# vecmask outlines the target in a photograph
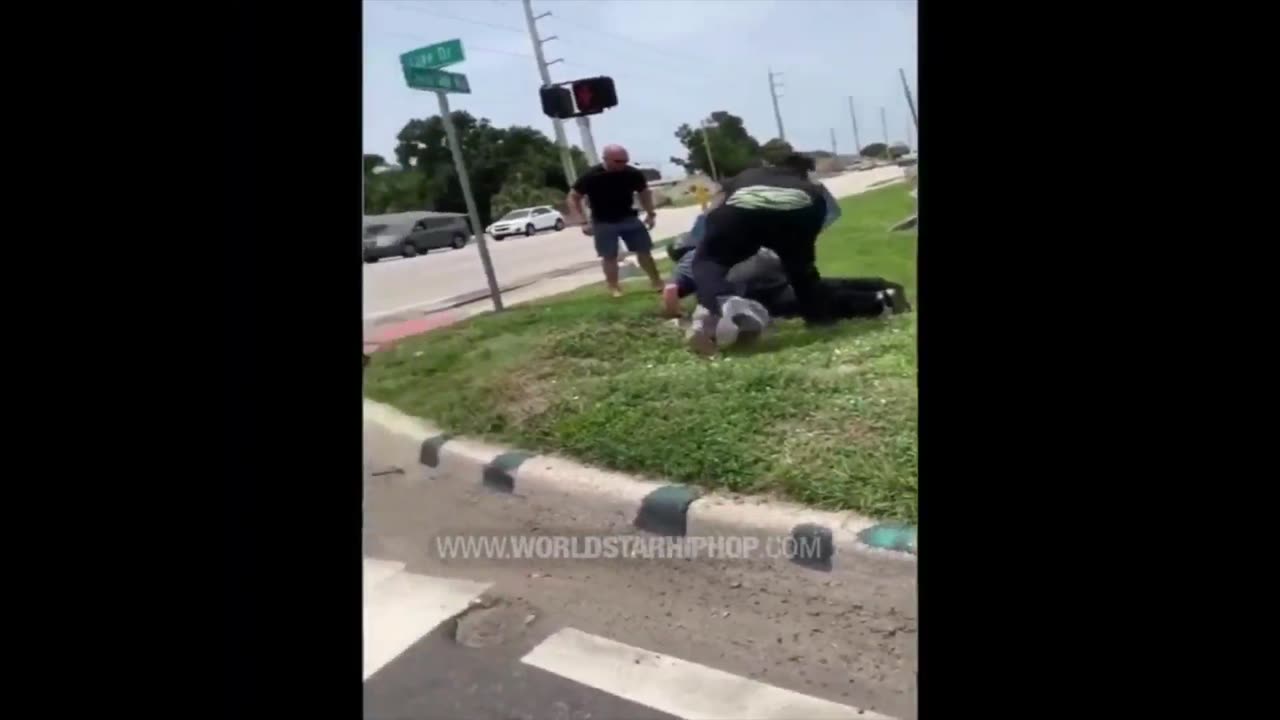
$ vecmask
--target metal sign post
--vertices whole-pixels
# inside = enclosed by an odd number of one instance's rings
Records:
[[[503,310],[501,295],[487,247],[484,228],[480,224],[478,212],[472,193],[468,176],[462,154],[458,134],[451,117],[449,105],[446,92],[436,92],[439,104],[439,111],[445,128],[456,170],[473,231],[476,237],[478,249],[484,269],[495,311]]]
[[[457,130],[453,123],[447,96],[448,92],[471,93],[469,82],[464,74],[443,71],[439,69],[464,61],[465,55],[461,42],[455,39],[407,52],[400,57],[406,83],[410,88],[434,92],[438,100],[440,116],[446,132],[472,230],[485,273],[495,311],[503,310],[501,295],[487,245],[484,229],[481,225],[462,154]]]

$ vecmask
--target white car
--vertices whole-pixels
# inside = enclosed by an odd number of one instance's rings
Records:
[[[566,224],[561,214],[549,205],[511,211],[486,228],[486,232],[496,240],[500,241],[506,237],[517,235],[523,235],[530,236],[541,230],[562,230]]]

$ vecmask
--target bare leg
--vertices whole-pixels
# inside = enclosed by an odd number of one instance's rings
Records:
[[[666,317],[673,318],[677,318],[681,316],[681,310],[678,285],[672,284],[668,284],[663,288],[662,297],[662,302],[663,312]]]
[[[664,284],[659,273],[654,260],[650,252],[637,252],[636,257],[639,264],[649,277],[654,290],[659,291],[663,290]]]
[[[615,256],[601,258],[601,263],[604,275],[611,294],[615,297],[620,297],[622,293],[619,286],[618,258]]]

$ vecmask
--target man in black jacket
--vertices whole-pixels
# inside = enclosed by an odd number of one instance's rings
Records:
[[[731,267],[725,278],[729,294],[760,302],[770,314],[777,317],[793,317],[801,315],[796,296],[776,254],[767,248],[762,248],[753,256]],[[828,304],[825,315],[838,319],[879,316],[887,312],[895,314],[911,310],[902,285],[877,277],[863,278],[823,278],[819,280]],[[681,315],[680,300],[695,293],[697,285],[692,270],[695,251],[702,241],[705,228],[705,216],[699,218],[691,232],[680,237],[668,250],[668,254],[675,263],[671,278],[663,292],[663,311],[669,318]]]
[[[725,280],[732,267],[767,248],[775,253],[795,295],[796,311],[809,323],[826,324],[836,319],[815,264],[815,244],[827,213],[825,194],[820,186],[807,178],[814,167],[812,159],[793,153],[777,166],[749,169],[721,184],[721,202],[707,213],[704,239],[693,253],[692,268],[698,301],[709,313],[705,321],[695,325],[689,343],[699,354],[710,355],[716,351],[714,330],[720,314],[720,298],[732,294],[733,287]]]

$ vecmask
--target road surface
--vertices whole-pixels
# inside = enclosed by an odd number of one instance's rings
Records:
[[[419,465],[417,446],[372,426],[365,426],[365,649],[364,712],[366,718],[508,720],[670,720],[674,718],[748,718],[755,720],[916,718],[916,612],[914,563],[869,555],[825,573],[773,559],[508,559],[449,556],[440,544],[442,538],[558,535],[557,528],[586,527],[603,535],[639,535],[625,518],[583,502],[566,507],[535,497],[502,494]]]
[[[487,285],[476,244],[472,243],[460,250],[438,250],[413,258],[386,259],[364,266],[363,311],[366,324],[418,310],[466,293],[486,291]],[[571,227],[559,232],[547,232],[528,237],[515,237],[488,244],[499,284],[506,285],[597,260],[591,238],[584,236],[580,228]],[[903,170],[895,166],[845,174],[823,181],[836,197],[841,197],[857,193],[878,182],[903,176]],[[700,210],[694,207],[659,209],[657,225],[652,232],[654,241],[688,231]]]

